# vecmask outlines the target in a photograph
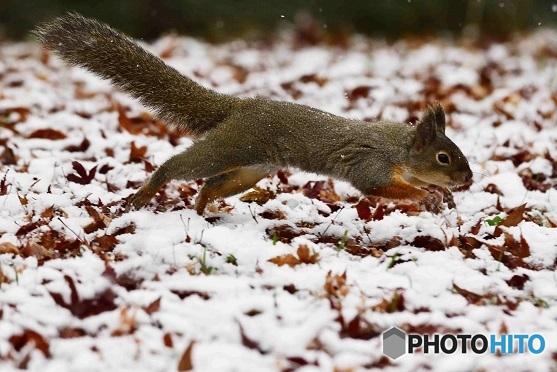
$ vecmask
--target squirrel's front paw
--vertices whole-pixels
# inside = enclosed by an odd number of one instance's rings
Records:
[[[455,203],[453,195],[450,189],[443,187],[438,190],[442,193],[444,202],[446,202],[449,208],[454,209],[456,208],[456,203]]]
[[[137,210],[138,210],[142,208],[148,204],[151,198],[147,197],[144,192],[143,193],[141,189],[139,191],[128,199],[126,207],[126,211]]]
[[[426,198],[422,200],[422,203],[427,211],[428,211],[435,214],[440,213],[442,210],[443,194],[437,190],[432,190],[426,197]]]
[[[456,204],[452,193],[451,190],[445,187],[439,186],[431,185],[428,190],[432,193],[436,192],[441,194],[442,201],[446,203],[449,208],[452,209],[456,208]]]

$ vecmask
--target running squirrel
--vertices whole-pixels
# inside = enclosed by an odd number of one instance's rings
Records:
[[[164,184],[172,180],[191,180],[205,178],[205,183],[198,194],[195,206],[197,213],[202,214],[210,201],[240,193],[252,187],[261,179],[283,167],[295,167],[301,170],[348,181],[365,195],[420,201],[427,205],[440,204],[440,191],[428,192],[424,187],[434,187],[450,194],[448,188],[470,183],[472,175],[467,159],[460,150],[445,134],[445,112],[439,103],[427,108],[415,127],[405,123],[389,122],[370,123],[340,117],[305,105],[262,98],[241,98],[219,93],[203,87],[142,48],[131,39],[105,24],[71,12],[36,28],[33,32],[43,44],[69,64],[80,66],[103,78],[110,80],[114,86],[129,94],[154,111],[156,115],[169,124],[198,138],[192,146],[163,163],[128,202],[128,208],[139,209],[146,205]]]

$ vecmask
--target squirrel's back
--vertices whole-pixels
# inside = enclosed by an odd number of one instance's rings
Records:
[[[110,80],[115,86],[128,93],[153,110],[162,119],[175,126],[192,134],[201,134],[210,130],[228,117],[240,100],[230,96],[221,94],[201,86],[164,63],[161,59],[146,51],[129,38],[103,23],[73,13],[69,13],[37,28],[34,33],[47,48],[53,50],[65,61],[71,64],[83,67],[101,77]]]

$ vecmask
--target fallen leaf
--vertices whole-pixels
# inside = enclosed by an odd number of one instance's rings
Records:
[[[67,136],[63,133],[57,130],[46,128],[48,129],[40,129],[36,130],[30,134],[29,133],[28,138],[44,139],[53,140],[59,140],[67,138]]]
[[[523,275],[514,275],[508,280],[506,282],[509,286],[517,289],[522,290],[524,287],[525,283],[529,280],[529,276],[525,274],[521,274]]]
[[[306,245],[300,245],[297,250],[297,252],[298,258],[301,263],[310,264],[314,264],[318,262],[319,260],[319,255],[315,252],[312,253],[308,246]]]
[[[287,254],[287,255],[278,256],[268,260],[268,262],[274,263],[275,264],[279,266],[288,265],[288,266],[293,267],[299,264],[300,262],[295,256],[291,254]]]
[[[347,276],[346,271],[341,275],[335,274],[333,276],[331,271],[329,271],[325,279],[324,289],[327,294],[334,297],[340,297],[344,296],[349,292],[350,288],[346,283]]]
[[[445,244],[440,240],[427,235],[423,235],[425,236],[416,236],[411,244],[416,247],[424,248],[431,251],[441,251],[445,250]]]
[[[478,304],[482,302],[483,296],[477,294],[466,290],[459,287],[455,284],[453,282],[453,289],[467,300],[469,304]]]
[[[85,152],[90,146],[90,142],[85,136],[83,140],[79,145],[70,145],[65,148],[65,151],[72,152]]]
[[[177,366],[178,371],[189,371],[193,369],[192,354],[192,350],[195,343],[195,341],[191,341],[190,343],[184,352],[179,362],[178,367]]]
[[[76,161],[72,161],[72,165],[77,174],[70,174],[65,177],[70,181],[83,185],[89,184],[94,178],[96,173],[97,166],[94,166],[88,173],[85,169],[82,164]]]
[[[46,259],[50,259],[55,257],[55,253],[47,249],[43,246],[35,242],[27,242],[21,251],[22,255],[25,257],[34,257],[41,261]]]
[[[371,212],[371,205],[368,199],[366,198],[362,198],[355,206],[356,209],[358,214],[358,217],[363,220],[368,221],[370,220],[372,215]]]
[[[161,297],[158,298],[158,299],[154,301],[145,308],[144,309],[147,314],[151,315],[156,312],[160,310]]]
[[[0,243],[0,254],[4,254],[7,253],[17,255],[21,255],[21,253],[19,249],[14,245],[12,243],[6,242],[2,242],[4,243]]]
[[[249,203],[253,202],[259,205],[263,205],[268,201],[275,198],[275,194],[271,190],[265,189],[255,186],[252,190],[246,193],[240,197],[241,201]]]
[[[144,161],[147,150],[147,146],[143,146],[139,147],[136,146],[135,141],[132,141],[131,144],[130,154],[129,158],[129,162],[134,163],[139,163]]]
[[[49,348],[49,344],[48,339],[43,336],[35,331],[24,327],[22,333],[12,335],[8,340],[12,345],[16,351],[20,351],[26,346],[31,343],[34,345],[34,348],[41,351],[45,357],[50,358],[51,356]]]
[[[267,351],[262,349],[262,348],[259,343],[253,340],[245,334],[245,333],[244,329],[240,323],[239,321],[238,324],[240,331],[242,345],[250,349],[257,350],[261,355],[267,354]]]

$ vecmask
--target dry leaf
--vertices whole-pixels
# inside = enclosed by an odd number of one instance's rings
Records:
[[[195,341],[192,341],[186,349],[183,354],[179,362],[178,367],[178,371],[189,371],[193,369],[192,356],[192,350],[195,343]]]
[[[278,256],[274,258],[267,260],[270,262],[275,264],[279,266],[287,265],[291,267],[293,267],[299,264],[300,262],[296,257],[291,254],[287,254],[287,255]]]
[[[336,274],[332,275],[331,271],[329,271],[326,277],[324,286],[324,290],[330,295],[335,297],[339,297],[344,296],[349,292],[350,288],[346,284],[346,271],[341,275]]]
[[[63,133],[57,130],[49,129],[39,129],[29,134],[28,138],[37,138],[41,139],[58,140],[67,138],[67,136]]]
[[[135,141],[132,141],[131,144],[129,162],[133,162],[138,163],[143,162],[147,151],[147,147],[146,146],[138,147],[135,145]]]
[[[268,201],[275,198],[275,194],[271,190],[265,189],[255,186],[252,190],[246,193],[240,197],[240,200],[247,203],[254,202],[259,205],[263,205]]]
[[[67,180],[80,184],[85,185],[90,183],[94,179],[96,172],[97,166],[93,167],[89,172],[86,171],[82,164],[76,161],[72,161],[72,165],[77,174],[70,174],[66,176]]]
[[[2,242],[4,243],[0,243],[0,254],[10,253],[11,254],[17,255],[21,255],[21,253],[19,249],[14,245],[12,243],[6,242]]]

